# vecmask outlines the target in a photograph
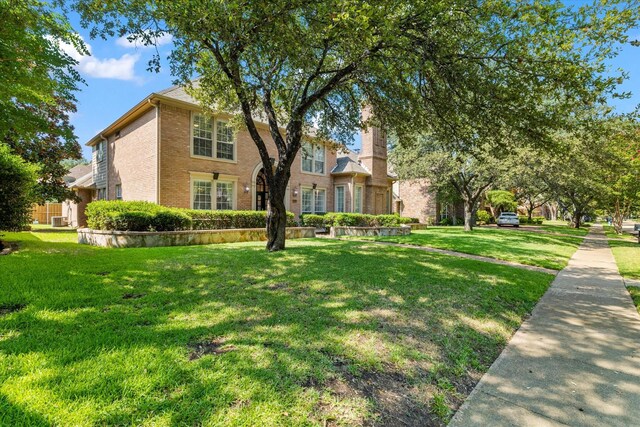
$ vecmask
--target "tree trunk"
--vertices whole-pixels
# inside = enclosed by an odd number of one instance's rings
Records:
[[[464,203],[464,230],[467,231],[472,231],[473,229],[473,210],[474,212],[473,205],[474,205],[473,201],[468,200],[470,201],[465,200]]]
[[[529,224],[530,223],[532,222],[532,218],[533,210],[535,209],[534,204],[532,201],[528,201],[528,203],[526,207],[528,219]]]
[[[267,232],[267,242],[266,249],[271,252],[285,249],[286,225],[287,220],[284,202],[286,187],[284,189],[274,185],[275,186],[269,188],[269,201],[267,213],[267,220],[266,224]]]
[[[574,210],[572,217],[572,227],[578,229],[576,228],[580,228],[581,224],[581,222],[582,212],[579,210]]]
[[[624,217],[623,209],[621,209],[619,199],[616,199],[615,207],[614,212],[612,216],[612,221],[614,229],[617,235],[618,234],[622,234],[623,223]]]
[[[547,203],[549,215],[549,219],[553,221],[557,221],[558,217],[558,207],[556,203]]]

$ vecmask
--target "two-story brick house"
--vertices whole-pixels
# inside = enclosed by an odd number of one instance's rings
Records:
[[[234,133],[228,122],[230,116],[222,114],[211,117],[203,114],[197,103],[180,87],[173,87],[163,91],[151,94],[90,140],[87,145],[92,147],[92,177],[74,187],[81,198],[117,200],[145,200],[167,206],[198,209],[213,209],[265,210],[268,191],[259,154],[247,131]],[[392,211],[392,179],[387,172],[387,156],[386,137],[382,131],[372,128],[362,133],[362,148],[360,154],[347,151],[339,153],[327,146],[306,143],[291,167],[291,177],[285,200],[286,208],[296,214],[335,211],[341,212],[388,213]],[[85,226],[81,206],[66,210],[70,226]],[[277,153],[267,126],[259,123],[258,127],[271,153]]]

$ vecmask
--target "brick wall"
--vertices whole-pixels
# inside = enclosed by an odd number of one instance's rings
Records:
[[[435,220],[437,216],[437,206],[435,193],[429,191],[428,180],[424,179],[416,179],[412,180],[405,180],[399,181],[397,186],[398,190],[397,196],[403,201],[400,204],[400,215],[406,217],[416,217],[422,222],[426,223]]]
[[[199,158],[191,155],[191,114],[196,111],[161,103],[160,108],[160,203],[164,205],[187,208],[191,207],[191,177],[197,174],[208,175],[215,171],[221,175],[219,179],[228,179],[236,181],[236,208],[249,210],[253,208],[254,190],[253,173],[261,168],[261,161],[256,146],[246,130],[236,134],[236,162]],[[327,210],[333,210],[334,186],[329,172],[336,162],[336,153],[326,148],[325,173],[321,175],[304,173],[301,169],[301,158],[299,154],[292,164],[288,195],[288,209],[299,216],[301,209],[301,195],[300,186],[309,187],[316,183],[318,189],[326,189],[326,200]],[[267,129],[260,129],[261,135],[266,142],[270,153],[277,158],[277,151]],[[249,188],[250,192],[245,192],[244,186]],[[297,188],[297,196],[293,195]]]
[[[157,127],[155,108],[153,108],[127,126],[121,129],[118,139],[115,134],[109,136],[108,152],[109,158],[107,198],[111,200],[116,199],[116,185],[121,184],[123,200],[140,200],[157,202],[156,183],[157,159],[156,131]]]

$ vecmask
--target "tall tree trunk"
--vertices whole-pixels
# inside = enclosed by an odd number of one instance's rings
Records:
[[[614,212],[612,216],[612,221],[616,234],[622,234],[624,215],[623,209],[621,208],[619,199],[616,199],[615,207]]]
[[[267,214],[267,220],[266,224],[267,232],[267,242],[266,249],[269,251],[277,251],[285,249],[286,225],[287,219],[286,214],[286,210],[284,202],[285,197],[286,187],[274,185],[275,186],[269,188],[269,204]]]
[[[465,200],[464,203],[464,230],[467,231],[472,231],[473,229],[473,223],[474,201],[470,200]]]
[[[580,228],[581,224],[582,212],[580,209],[575,209],[572,216],[572,227],[578,229],[576,228]]]

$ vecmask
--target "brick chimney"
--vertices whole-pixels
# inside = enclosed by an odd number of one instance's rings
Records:
[[[365,184],[365,197],[364,204],[366,213],[379,214],[387,213],[388,209],[387,202],[387,193],[390,189],[391,184],[388,179],[387,166],[387,142],[386,133],[381,129],[372,126],[362,131],[362,147],[358,158],[371,174]],[[364,107],[362,111],[362,117],[363,121],[367,121],[371,117],[372,112],[370,107]]]

